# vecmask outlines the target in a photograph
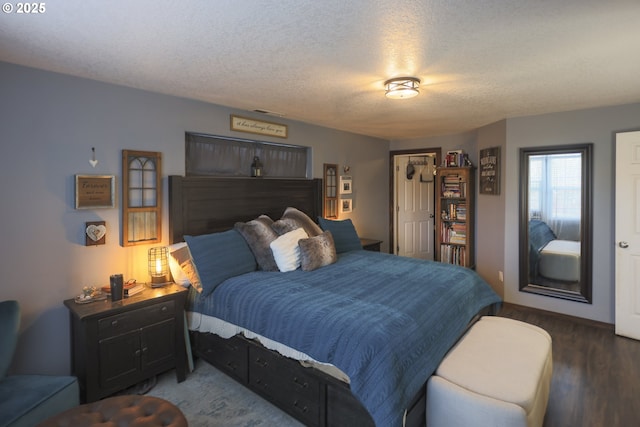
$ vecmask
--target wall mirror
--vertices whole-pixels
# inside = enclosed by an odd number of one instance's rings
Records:
[[[519,218],[520,238],[519,266],[521,291],[587,303],[591,303],[592,289],[592,261],[591,257],[592,239],[592,143],[566,146],[527,148],[520,149],[520,214]]]

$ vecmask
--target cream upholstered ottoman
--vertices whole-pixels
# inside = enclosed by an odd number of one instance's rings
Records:
[[[552,353],[551,338],[548,333],[539,327],[515,320],[493,316],[485,316],[475,323],[444,359],[433,376],[429,379],[427,387],[427,427],[481,426],[486,427],[542,427],[548,401],[552,370]]]

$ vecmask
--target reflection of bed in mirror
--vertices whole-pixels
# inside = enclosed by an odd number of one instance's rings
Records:
[[[529,225],[530,255],[530,278],[532,283],[544,285],[545,279],[553,281],[570,282],[578,282],[580,279],[580,241],[558,239],[556,235],[544,221],[538,220],[530,220]]]

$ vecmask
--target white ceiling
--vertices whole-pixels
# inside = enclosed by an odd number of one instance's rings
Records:
[[[44,14],[0,13],[0,60],[52,71],[248,110],[268,110],[290,119],[387,139],[403,139],[462,132],[510,117],[640,102],[640,0],[629,0],[235,0],[187,1],[143,0],[46,0]],[[420,96],[406,100],[385,99],[382,82],[396,76],[415,76],[423,80]]]

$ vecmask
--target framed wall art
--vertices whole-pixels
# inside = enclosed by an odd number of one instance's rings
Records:
[[[352,192],[352,176],[348,176],[344,175],[346,176],[340,176],[340,194],[351,194]]]
[[[500,147],[493,147],[480,150],[480,156],[479,160],[480,164],[479,169],[479,179],[480,183],[479,194],[500,195]]]
[[[250,133],[277,137],[282,138],[288,138],[288,130],[287,125],[279,124],[271,122],[263,121],[235,115],[230,115],[231,124],[230,122],[231,130]]]
[[[115,176],[111,175],[75,175],[75,209],[82,209],[114,208],[116,196],[115,193]]]
[[[352,212],[352,199],[342,199],[341,202],[341,212],[345,213]]]

